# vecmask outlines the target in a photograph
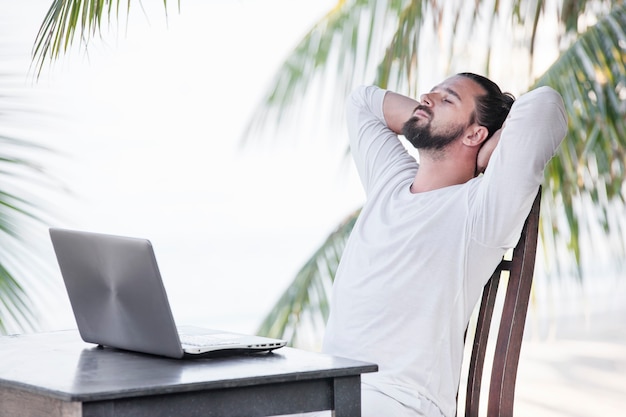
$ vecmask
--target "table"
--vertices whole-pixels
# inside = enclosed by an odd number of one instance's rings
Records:
[[[108,348],[100,348],[82,341],[76,330],[52,332],[0,337],[0,417],[19,417],[49,416],[53,417],[190,416],[239,416],[252,417],[334,409],[337,417],[356,417],[361,415],[360,396],[360,374],[377,370],[377,365],[285,347],[274,352],[216,358],[172,359]]]

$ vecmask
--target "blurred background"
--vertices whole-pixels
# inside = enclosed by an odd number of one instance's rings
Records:
[[[301,0],[181,0],[179,4],[147,1],[116,5],[96,29],[73,37],[73,44],[45,50],[38,34],[53,1],[46,0],[0,1],[0,332],[7,334],[72,328],[76,327],[47,234],[49,225],[146,238],[152,240],[176,322],[247,332],[281,332],[302,348],[318,349],[333,267],[364,195],[348,157],[342,98],[356,85],[369,82],[415,96],[456,71],[485,73],[516,96],[539,84],[550,84],[564,95],[570,117],[570,132],[562,151],[547,172],[542,205],[543,226],[531,306],[519,370],[516,408],[522,416],[620,416],[626,406],[626,307],[624,175],[626,128],[625,13],[622,1],[484,2],[431,2],[417,13],[416,2]],[[404,32],[404,45],[396,36]]]
[[[2,0],[3,79],[4,90],[3,135],[20,138],[40,147],[7,144],[7,154],[23,156],[42,173],[22,167],[18,175],[6,176],[15,194],[30,200],[42,222],[20,217],[20,234],[27,233],[23,245],[35,245],[42,258],[45,276],[34,274],[28,262],[14,274],[32,297],[36,297],[37,324],[45,329],[74,324],[47,233],[47,225],[149,238],[153,243],[175,315],[188,322],[223,322],[240,330],[253,331],[306,259],[343,217],[361,203],[361,191],[344,158],[345,144],[342,132],[323,131],[323,121],[304,118],[289,121],[298,124],[297,142],[292,140],[295,131],[254,134],[244,143],[245,127],[280,63],[309,26],[331,6],[320,2],[192,1],[164,12],[162,1],[132,4],[129,17],[104,26],[102,38],[96,36],[87,51],[77,43],[67,54],[45,66],[39,77],[31,56],[35,38],[51,2],[42,0],[20,4]],[[14,332],[20,327],[3,314],[4,324]]]

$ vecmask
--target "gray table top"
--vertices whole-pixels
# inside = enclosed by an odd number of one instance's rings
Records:
[[[211,358],[171,359],[109,348],[100,348],[82,341],[77,330],[0,337],[0,387],[15,388],[66,401],[89,401],[210,389],[243,387],[252,385],[359,375],[363,373],[377,371],[377,365],[285,347],[271,353]]]

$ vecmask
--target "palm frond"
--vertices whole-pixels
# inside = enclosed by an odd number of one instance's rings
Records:
[[[540,19],[546,15],[545,4],[543,0],[515,0],[510,4],[503,2],[476,1],[374,0],[342,0],[310,30],[287,57],[275,75],[244,131],[253,132],[280,125],[298,115],[307,97],[316,100],[315,108],[324,108],[324,113],[320,117],[338,123],[343,115],[343,104],[348,93],[358,84],[371,83],[406,94],[416,96],[421,87],[418,81],[425,68],[446,64],[440,70],[443,76],[453,71],[455,66],[467,66],[468,42],[475,43],[480,50],[483,43],[487,49],[484,60],[485,73],[489,73],[493,38],[502,26],[495,23],[509,19],[516,29],[512,44],[525,46],[532,64],[538,33],[543,25],[556,24],[553,20],[546,22]],[[559,15],[560,19],[571,21],[571,14],[585,7],[588,0],[570,6]],[[513,16],[504,13],[510,9]],[[487,26],[487,34],[481,26]]]
[[[37,197],[28,192],[33,185],[50,186],[50,179],[45,170],[35,163],[27,159],[13,155],[13,151],[19,149],[19,153],[25,152],[46,151],[48,149],[18,138],[12,139],[4,134],[0,139],[3,144],[0,154],[0,243],[2,249],[0,253],[0,334],[6,333],[8,329],[19,330],[31,330],[36,328],[36,311],[24,286],[27,281],[35,279],[40,283],[44,283],[48,267],[41,261],[35,248],[39,246],[28,241],[31,234],[28,230],[35,224],[48,224],[51,213],[42,211],[41,206],[37,204]],[[46,210],[51,210],[49,203]]]
[[[8,328],[32,329],[36,328],[36,321],[33,307],[28,296],[14,275],[9,272],[1,262],[0,264],[0,334],[5,334]]]
[[[39,75],[46,62],[52,62],[68,51],[77,38],[85,49],[93,37],[99,35],[104,22],[119,21],[121,10],[128,16],[131,8],[131,0],[126,0],[125,9],[120,0],[53,0],[51,5],[40,27],[35,40],[32,54],[37,73]],[[163,0],[163,4],[167,15],[167,0]],[[178,7],[180,10],[180,0],[178,0]]]
[[[278,70],[251,119],[245,131],[256,131],[267,128],[268,123],[277,125],[289,119],[298,108],[304,96],[313,95],[323,101],[325,97],[332,108],[325,108],[324,117],[342,114],[343,104],[341,97],[345,97],[357,81],[374,77],[375,63],[379,60],[385,44],[393,33],[388,29],[402,11],[405,0],[353,0],[341,1],[314,26],[295,47]],[[329,79],[333,80],[331,85],[326,84]],[[329,92],[328,97],[323,96]]]
[[[605,233],[626,236],[621,219],[625,211],[626,141],[626,5],[616,7],[605,17],[579,37],[537,81],[536,85],[550,85],[562,94],[569,117],[569,132],[557,155],[546,169],[546,181],[550,186],[544,196],[545,205],[551,207],[550,215],[544,217],[544,221],[559,225],[558,217],[565,215],[567,222],[566,232],[561,231],[559,227],[546,228],[545,232],[566,236],[567,243],[575,257],[576,263],[580,265],[582,228],[588,233],[595,224],[599,224]],[[621,243],[604,249],[617,250],[616,259],[624,259],[626,243]]]
[[[44,260],[40,251],[40,229],[43,224],[49,224],[53,210],[53,204],[47,201],[43,202],[39,191],[57,189],[60,185],[38,161],[53,154],[52,150],[33,138],[43,134],[48,135],[40,124],[43,112],[37,105],[28,100],[28,92],[20,87],[23,83],[23,78],[5,66],[0,73],[0,333],[36,330],[38,322],[37,307],[33,302],[33,297],[49,288],[45,285],[50,274],[50,268]],[[4,33],[0,33],[0,40],[8,39]],[[0,56],[7,57],[1,49]],[[21,124],[27,119],[27,125]]]
[[[341,255],[348,237],[358,217],[360,210],[353,213],[332,232],[320,247],[298,272],[295,278],[263,321],[256,333],[272,337],[278,337],[288,339],[291,345],[296,345],[300,337],[300,332],[308,327],[314,332],[324,327],[329,313],[329,303],[328,296]]]
[[[33,58],[39,73],[47,60],[51,61],[56,59],[72,45],[78,31],[83,42],[88,43],[90,38],[97,33],[101,26],[102,16],[105,3],[109,4],[108,11],[109,18],[113,2],[109,0],[101,1],[86,1],[54,0],[43,21],[37,34],[33,51]],[[119,8],[119,0],[117,2]]]
[[[20,178],[30,180],[31,176],[24,174],[24,170],[39,176],[40,171],[30,168],[37,166],[23,159],[6,155],[11,150],[6,142],[0,155],[0,178],[2,178],[0,190],[0,244],[2,248],[0,252],[0,334],[5,333],[8,328],[27,330],[35,328],[36,318],[35,310],[22,284],[26,275],[33,276],[42,271],[40,263],[33,251],[34,247],[24,244],[26,223],[33,222],[44,223],[42,214],[34,202],[26,197],[26,192],[10,185]],[[4,137],[4,143],[9,138]]]
[[[420,43],[420,36],[425,12],[424,7],[431,2],[414,1],[408,4],[401,12],[398,17],[397,28],[391,41],[386,49],[384,57],[378,67],[375,83],[382,88],[387,88],[390,86],[398,86],[403,81],[409,86],[417,86],[415,70],[416,71],[419,65],[418,60],[418,50]],[[413,95],[417,92],[412,91]]]

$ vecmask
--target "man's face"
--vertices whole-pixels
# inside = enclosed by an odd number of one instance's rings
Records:
[[[402,133],[411,144],[418,149],[427,150],[441,150],[462,136],[466,129],[473,123],[472,116],[475,109],[475,97],[485,94],[484,90],[472,80],[466,77],[454,76],[435,87],[428,93],[421,96],[420,103],[416,108],[412,116],[403,127]]]

